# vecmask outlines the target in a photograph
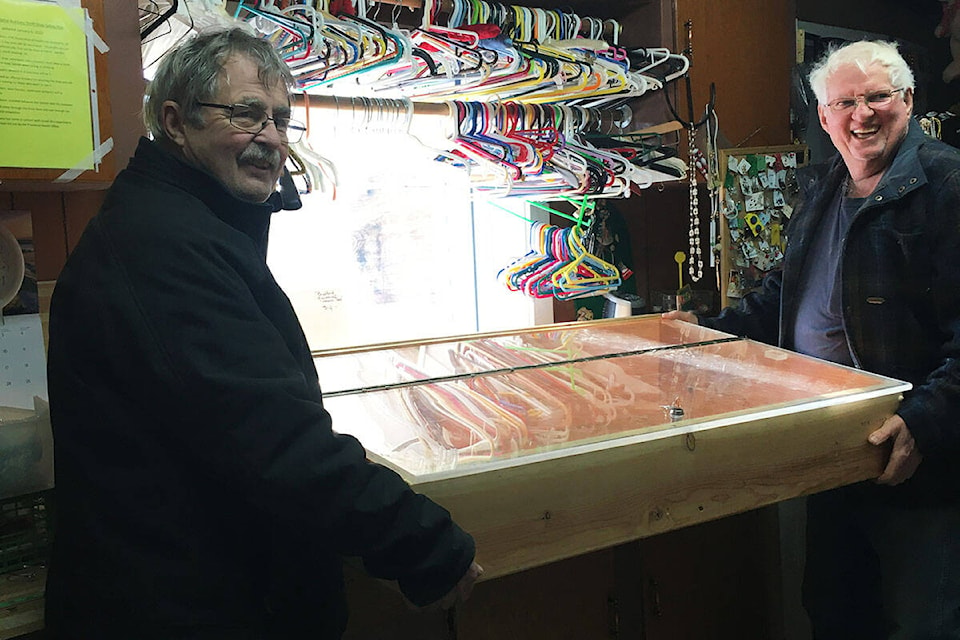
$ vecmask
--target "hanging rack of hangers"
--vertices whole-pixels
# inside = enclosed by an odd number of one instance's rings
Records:
[[[430,10],[434,18],[439,15],[452,16],[457,10],[458,4],[456,0],[370,0],[365,4],[372,5],[383,5],[416,11]],[[616,20],[608,19],[604,20],[588,17],[586,18],[574,18],[585,22],[591,36],[599,38],[609,37],[618,40],[622,27]],[[494,8],[499,4],[501,14],[515,13],[522,8],[493,2],[479,2],[475,0],[473,4],[477,7],[475,14],[484,16],[484,4]],[[572,10],[565,11],[552,11],[558,13],[572,15]],[[496,13],[497,9],[487,10],[487,17]],[[329,7],[330,2],[312,3]],[[281,5],[290,6],[295,3],[281,1]]]
[[[312,93],[396,98],[409,97],[422,102],[441,102],[453,99],[555,103],[610,107],[655,90],[684,75],[690,64],[684,56],[661,49],[630,51],[618,46],[620,24],[613,20],[601,20],[555,10],[535,9],[478,0],[423,0],[421,26],[411,29],[381,23],[364,15],[331,14],[308,3],[278,5],[268,0],[239,0],[234,16],[249,23],[275,46],[288,63],[300,87]],[[446,26],[439,23],[446,10]]]
[[[564,197],[570,203],[576,205],[577,211],[573,216],[550,210],[576,222],[572,227],[561,227],[541,222],[531,222],[528,240],[529,251],[523,256],[511,262],[498,273],[497,279],[511,291],[518,291],[535,298],[555,297],[564,300],[601,295],[615,290],[622,282],[622,275],[618,267],[598,255],[598,248],[603,245],[599,237],[605,213],[596,209],[594,201]]]
[[[450,105],[455,101],[435,102],[423,102],[400,98],[384,98],[309,94],[304,91],[292,95],[292,105],[325,111],[333,110],[339,112],[349,111],[361,113],[369,118],[390,109],[395,109],[397,104],[402,104],[404,109],[409,109],[412,115],[424,115],[445,116],[454,114]],[[631,133],[638,135],[664,134],[677,129],[676,125],[655,126],[636,133],[630,129],[631,117],[629,109],[602,110],[597,108],[575,107],[569,112],[583,114],[588,121],[588,132],[609,135],[627,135]]]
[[[357,14],[327,12],[329,5],[262,0],[239,0],[236,13],[272,43],[287,62],[302,91],[295,94],[294,105],[305,110],[307,126],[320,115],[333,118],[334,127],[372,133],[406,133],[425,146],[438,161],[467,170],[474,198],[521,198],[575,224],[566,228],[531,222],[530,253],[502,269],[501,280],[508,288],[536,297],[581,298],[615,290],[626,276],[598,253],[598,228],[592,205],[596,199],[626,197],[656,183],[687,178],[687,165],[677,157],[676,141],[665,143],[664,136],[683,127],[681,118],[641,131],[632,130],[633,112],[628,100],[663,88],[687,74],[690,59],[662,48],[627,49],[619,46],[620,26],[616,21],[578,17],[570,11],[534,9],[481,0],[353,0]],[[316,167],[335,180],[334,170],[310,146],[310,135],[290,148],[297,179],[321,183]],[[415,118],[430,121],[433,129],[445,129],[446,139],[426,144],[410,131]],[[419,26],[398,28],[398,15],[407,8],[423,12]],[[552,210],[542,204],[565,200],[579,205],[574,215]],[[429,118],[443,119],[442,128]]]
[[[496,103],[452,101],[442,104],[414,102],[408,99],[325,96],[296,94],[295,105],[305,109],[307,125],[323,116],[333,128],[380,134],[392,132],[408,134],[427,148],[436,159],[468,171],[475,197],[519,197],[529,200],[543,200],[574,196],[593,198],[626,197],[656,183],[682,179],[686,174],[686,165],[676,157],[676,147],[664,143],[662,134],[614,131],[607,112],[593,108],[564,105],[543,105],[512,102]],[[415,116],[430,116],[441,119],[441,127],[433,120],[429,145],[410,131]],[[303,141],[291,148],[292,157],[308,160],[317,155],[309,145],[310,131]]]
[[[337,121],[358,129],[409,130],[415,116],[441,116],[453,125],[442,143],[428,146],[438,160],[469,171],[474,196],[545,200],[562,196],[625,197],[653,184],[685,177],[688,171],[672,146],[664,144],[660,134],[678,130],[680,123],[663,123],[657,131],[631,132],[632,110],[627,101],[686,75],[689,59],[661,48],[627,50],[617,46],[621,27],[616,21],[582,18],[568,11],[534,9],[480,0],[393,0],[370,3],[354,0],[357,12],[328,13],[329,4],[272,0],[238,0],[234,14],[271,43],[288,64],[302,91],[296,94],[295,103],[306,107],[308,125],[311,111],[335,112]],[[321,167],[320,173],[334,174],[308,143],[292,150],[298,174],[320,184],[324,179],[312,168]],[[421,24],[413,29],[397,27],[397,13],[405,6],[422,10]],[[391,5],[392,25],[377,20],[380,5]]]

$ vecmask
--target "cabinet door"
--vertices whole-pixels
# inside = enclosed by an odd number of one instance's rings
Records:
[[[770,637],[770,620],[777,604],[769,585],[775,584],[778,567],[775,529],[771,531],[764,509],[725,518],[648,538],[638,542],[641,568],[638,574],[643,592],[643,627],[645,640],[762,640]]]
[[[779,609],[779,568],[775,508],[771,507],[693,526],[479,583],[469,601],[454,614],[410,611],[397,591],[389,589],[353,569],[347,571],[351,616],[345,640],[376,637],[380,640],[420,640],[424,638],[474,640],[524,639],[529,640],[765,640],[772,637],[770,629]]]
[[[351,614],[344,640],[420,640],[429,639],[490,640],[518,639],[527,640],[609,640],[613,638],[635,638],[637,635],[618,635],[617,604],[614,583],[615,549],[607,549],[479,583],[468,601],[453,612],[432,611],[420,612],[411,610],[397,591],[364,575],[355,567],[347,567],[347,589]],[[639,601],[635,600],[629,606],[637,607]]]

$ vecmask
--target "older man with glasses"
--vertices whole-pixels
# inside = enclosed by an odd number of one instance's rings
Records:
[[[801,177],[802,195],[786,230],[788,243],[783,269],[765,279],[764,288],[713,318],[699,318],[683,311],[664,314],[791,348],[802,353],[906,380],[914,385],[895,413],[868,437],[869,442],[890,452],[886,466],[877,480],[809,496],[807,508],[807,554],[803,593],[816,640],[894,639],[907,640],[960,638],[960,473],[956,470],[960,441],[960,151],[924,135],[912,116],[915,77],[892,43],[862,41],[830,51],[811,71],[809,81],[818,101],[819,119],[839,154],[829,165],[811,168]]]
[[[334,432],[324,407],[314,364],[295,313],[264,262],[270,217],[280,206],[276,186],[292,143],[303,133],[303,125],[291,119],[290,94],[293,78],[270,44],[238,29],[201,35],[166,56],[148,90],[144,116],[154,140],[142,140],[127,169],[120,174],[62,270],[52,301],[49,343],[49,388],[56,457],[56,532],[46,595],[47,638],[86,640],[339,639],[347,621],[340,556],[357,556],[373,576],[395,581],[414,605],[448,607],[466,598],[481,570],[474,560],[474,542],[441,507],[414,492],[394,472],[368,461],[358,440]]]

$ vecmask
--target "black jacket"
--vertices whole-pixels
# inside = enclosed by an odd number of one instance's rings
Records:
[[[315,367],[295,313],[265,264],[266,239],[274,204],[249,204],[233,198],[218,182],[143,139],[128,168],[120,174],[65,266],[54,291],[50,322],[48,376],[55,444],[57,520],[47,592],[47,625],[56,638],[106,639],[197,638],[338,637],[345,623],[340,555],[360,556],[371,575],[397,580],[406,596],[417,605],[434,601],[454,586],[474,557],[473,539],[452,523],[447,511],[412,491],[393,471],[368,462],[358,440],[334,433],[323,405]]]

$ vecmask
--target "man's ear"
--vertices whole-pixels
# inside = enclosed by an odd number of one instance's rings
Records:
[[[186,123],[180,104],[171,100],[167,100],[162,103],[161,108],[161,123],[167,137],[175,144],[182,149],[186,143],[186,135],[185,131]]]
[[[904,91],[904,100],[907,106],[908,112],[913,113],[913,90],[907,87]]]

